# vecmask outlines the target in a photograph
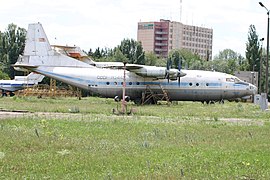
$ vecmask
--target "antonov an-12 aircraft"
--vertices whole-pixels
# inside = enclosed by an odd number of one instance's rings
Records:
[[[136,102],[140,102],[147,88],[150,87],[153,94],[161,94],[165,89],[170,101],[217,101],[234,99],[252,95],[256,93],[257,89],[254,85],[244,82],[235,76],[223,73],[197,70],[191,70],[171,69],[164,67],[148,66],[132,64],[126,64],[126,69],[102,68],[107,66],[106,64],[99,67],[80,61],[55,51],[50,45],[42,26],[39,22],[35,24],[30,24],[28,28],[24,53],[18,60],[14,66],[18,69],[25,69],[36,72],[66,83],[98,94],[103,97],[113,98],[116,96],[122,97],[123,86],[123,82],[125,82],[125,94],[132,100]],[[125,66],[118,63],[115,67]],[[125,73],[125,81],[124,80],[124,71]]]
[[[8,92],[10,96],[13,96],[15,91],[16,91],[29,87],[31,87],[41,82],[44,77],[43,75],[32,72],[29,75],[25,76],[14,76],[16,77],[12,80],[0,80],[0,88],[2,91],[2,96],[7,96]]]

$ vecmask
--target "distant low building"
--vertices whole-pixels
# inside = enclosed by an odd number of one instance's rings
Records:
[[[213,29],[208,28],[189,25],[186,25],[182,23],[168,20],[162,20],[162,19],[158,22],[138,22],[137,39],[139,41],[141,41],[143,47],[146,52],[152,52],[161,57],[168,57],[169,52],[174,49],[186,49],[198,55],[203,59],[207,60],[211,60],[212,58],[213,31]]]
[[[235,76],[246,82],[250,83],[258,87],[258,72],[250,71],[236,71],[235,74]]]

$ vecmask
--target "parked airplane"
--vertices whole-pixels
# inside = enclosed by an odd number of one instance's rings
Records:
[[[15,91],[23,89],[27,87],[31,87],[41,82],[44,77],[43,75],[32,72],[29,75],[25,76],[14,76],[16,77],[12,80],[0,80],[0,88],[2,91],[2,96],[7,96],[8,92],[10,96],[13,96]]]
[[[22,70],[22,68],[33,71],[69,84],[98,94],[103,97],[112,98],[116,96],[122,97],[122,92],[125,72],[126,95],[136,102],[140,102],[149,86],[152,94],[159,94],[165,91],[171,101],[218,101],[228,99],[234,99],[255,94],[258,89],[254,85],[244,82],[235,76],[223,73],[197,70],[190,70],[172,69],[164,67],[149,66],[130,64],[126,64],[126,71],[122,69],[99,68],[88,63],[82,62],[58,52],[51,48],[49,42],[41,24],[30,24],[27,32],[26,43],[23,56],[18,60],[14,66]],[[124,65],[112,63],[116,67],[123,67]],[[105,67],[112,67],[106,64]]]

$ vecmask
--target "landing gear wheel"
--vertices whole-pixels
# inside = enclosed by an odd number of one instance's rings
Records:
[[[223,99],[219,101],[220,104],[224,104],[224,100]]]

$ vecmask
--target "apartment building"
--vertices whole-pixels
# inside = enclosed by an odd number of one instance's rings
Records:
[[[208,28],[189,25],[186,25],[182,23],[168,20],[162,20],[162,19],[158,22],[138,22],[137,39],[139,41],[141,41],[143,47],[146,52],[154,52],[158,56],[163,57],[167,57],[170,51],[174,49],[181,49],[183,48],[189,50],[194,53],[198,55],[203,59],[207,60],[211,60],[212,58],[213,31],[213,29]]]

